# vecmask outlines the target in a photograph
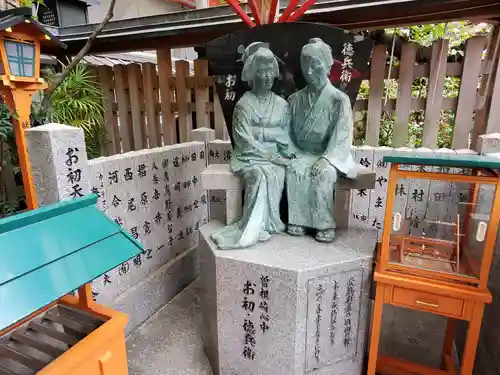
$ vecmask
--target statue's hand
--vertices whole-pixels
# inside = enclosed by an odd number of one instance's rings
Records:
[[[311,171],[311,175],[314,176],[320,175],[322,173],[327,169],[330,165],[326,159],[320,158],[313,166]]]
[[[295,153],[291,152],[284,144],[280,143],[277,144],[278,152],[279,154],[288,159],[295,159],[296,157]]]
[[[290,161],[287,159],[279,155],[273,155],[268,159],[274,164],[286,167],[289,167],[290,165]]]

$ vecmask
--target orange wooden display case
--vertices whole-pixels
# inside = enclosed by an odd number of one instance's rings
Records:
[[[368,375],[405,375],[409,374],[434,375],[472,375],[485,303],[493,301],[487,285],[500,216],[500,160],[482,156],[438,154],[427,156],[396,153],[383,158],[385,162],[391,163],[383,234],[378,249],[374,277],[376,284],[376,291],[369,351]],[[383,309],[384,304],[433,313],[448,318],[445,340],[443,344],[444,354],[441,368],[436,369],[399,359],[378,355],[378,349]],[[466,341],[460,369],[455,369],[452,357],[453,342],[457,320],[468,321]],[[423,192],[422,186],[428,188],[427,198],[419,201],[430,204],[415,203],[408,209],[408,195]],[[406,197],[398,199],[398,189],[406,186]],[[443,199],[442,187],[449,192],[447,199]],[[417,221],[415,212],[425,212]],[[432,196],[433,188],[438,192]]]

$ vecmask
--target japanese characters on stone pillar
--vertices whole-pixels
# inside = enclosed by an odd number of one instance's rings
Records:
[[[376,173],[376,178],[375,189],[371,190],[370,201],[370,208],[369,212],[370,224],[372,228],[378,230],[380,240],[381,238],[385,213],[385,207],[387,196],[387,191],[390,167],[389,163],[383,161],[384,156],[391,154],[394,149],[387,147],[380,147],[375,149],[374,154],[373,169]]]
[[[62,124],[52,123],[26,130],[27,145],[36,194],[40,206],[56,203],[65,200],[82,197],[90,193],[89,172],[83,130]]]
[[[229,164],[231,159],[232,149],[231,141],[216,140],[208,143],[208,164]],[[223,191],[211,191],[209,195],[210,208],[209,209],[210,219],[215,219],[221,222],[226,223],[226,217],[225,211],[226,203],[226,193]]]
[[[358,189],[351,192],[351,215],[349,219],[349,227],[356,228],[368,228],[372,226],[370,220],[370,209],[371,191],[366,189]],[[362,166],[372,171],[374,170],[373,164],[374,160],[374,152],[375,148],[370,146],[363,146],[356,149],[355,154],[355,161]]]

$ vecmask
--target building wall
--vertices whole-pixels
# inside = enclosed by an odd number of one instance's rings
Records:
[[[182,10],[183,8],[180,4],[176,4],[165,0],[117,0],[114,11],[114,20],[126,19],[149,16],[168,13]],[[109,6],[110,0],[102,0],[99,5],[93,5],[88,8],[89,20],[90,23],[97,23],[101,21],[105,14]]]

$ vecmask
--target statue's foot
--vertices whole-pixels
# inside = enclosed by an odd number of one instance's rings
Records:
[[[271,238],[271,234],[268,232],[264,230],[261,230],[259,234],[258,241],[259,242],[265,242],[267,241]]]
[[[335,237],[335,231],[334,229],[330,229],[328,230],[324,230],[318,231],[315,237],[315,238],[318,242],[329,243],[333,242],[333,241]]]
[[[287,233],[293,236],[304,236],[306,231],[304,227],[295,225],[289,225],[287,231]]]

